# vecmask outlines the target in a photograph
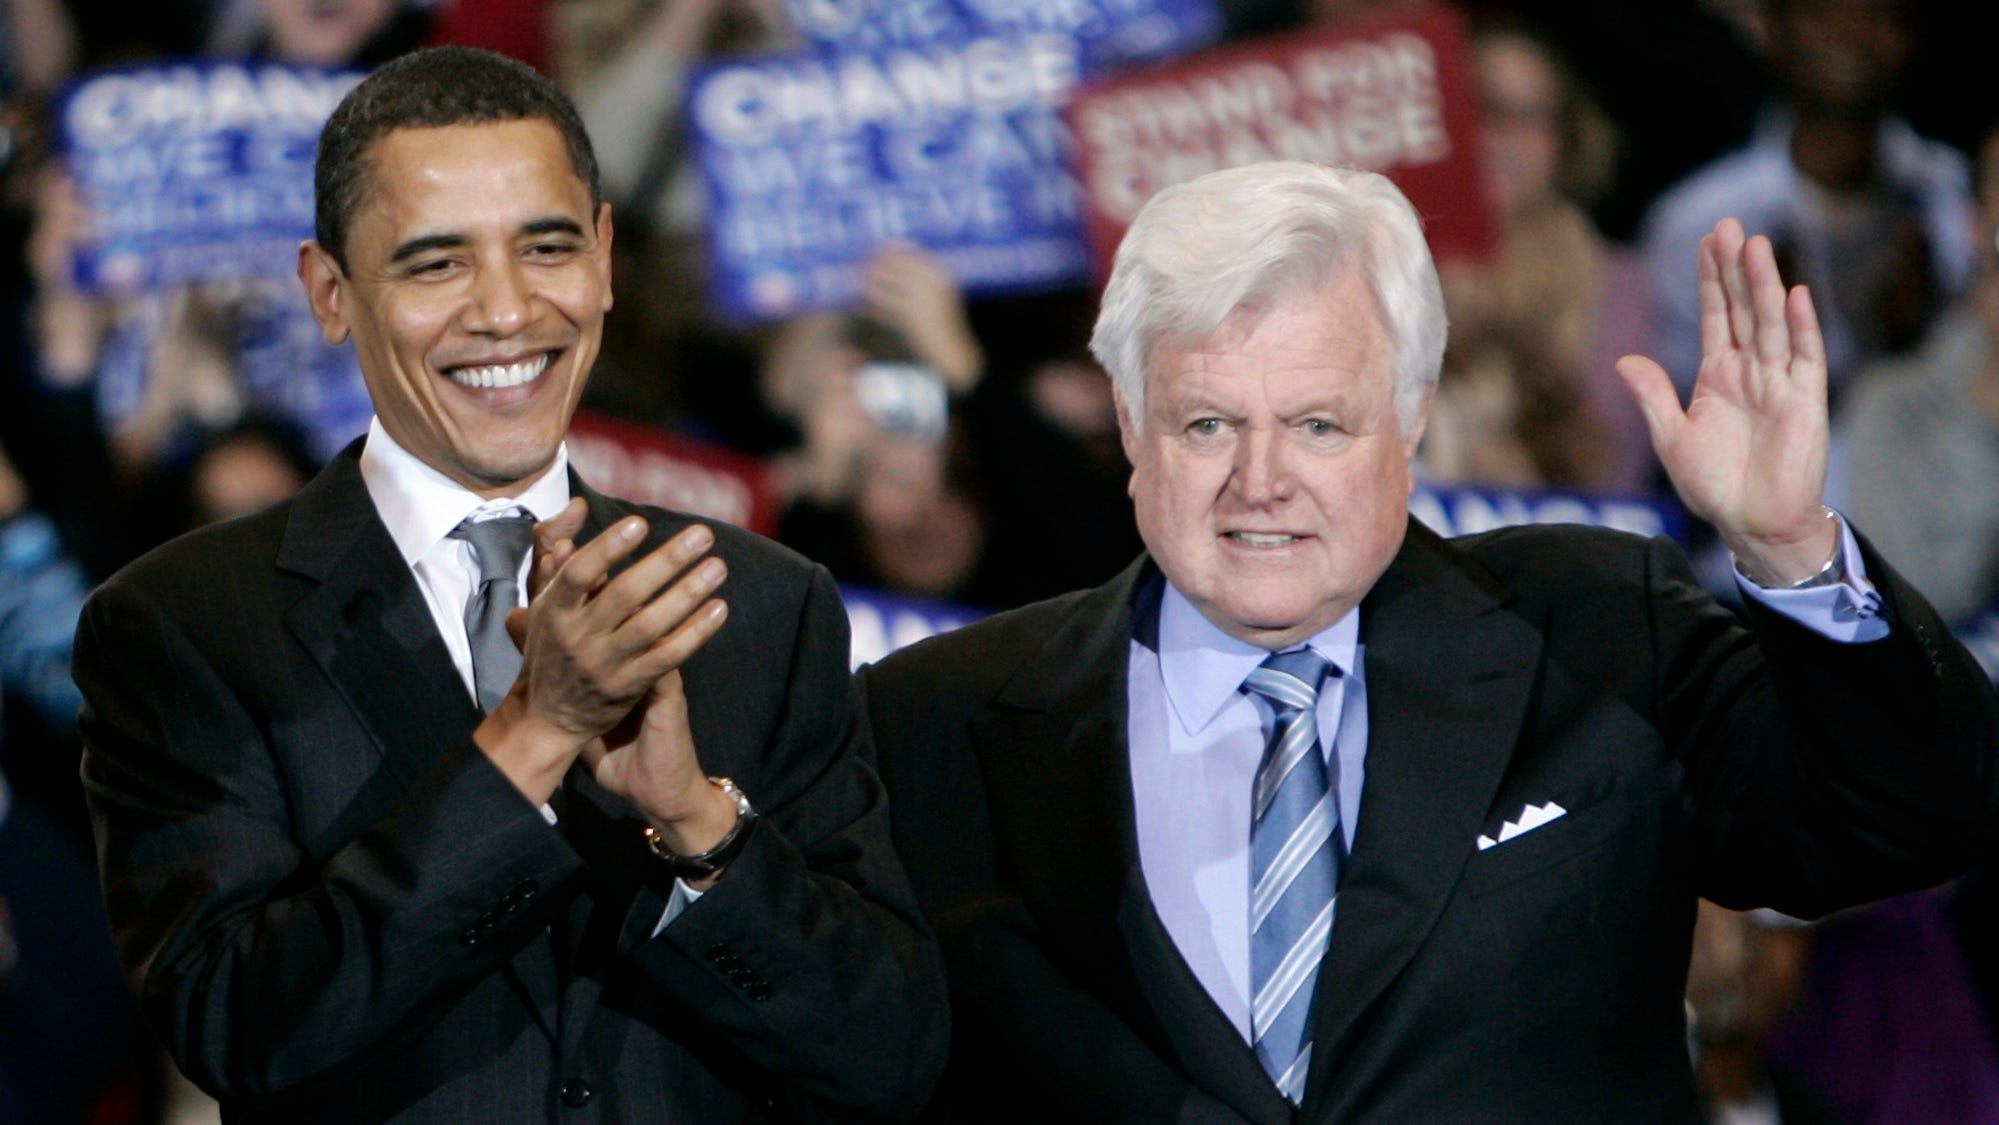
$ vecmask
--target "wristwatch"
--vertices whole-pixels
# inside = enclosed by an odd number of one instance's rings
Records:
[[[643,836],[651,852],[664,863],[671,874],[679,878],[692,881],[712,876],[739,855],[748,842],[750,827],[758,817],[748,798],[730,778],[711,776],[708,780],[734,802],[738,816],[731,829],[715,846],[695,855],[680,855],[666,845],[662,834],[655,826],[647,825],[643,831]]]

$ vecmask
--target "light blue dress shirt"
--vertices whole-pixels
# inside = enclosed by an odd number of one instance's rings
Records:
[[[1167,582],[1158,602],[1157,631],[1141,626],[1128,649],[1129,758],[1141,868],[1157,914],[1190,969],[1247,1044],[1250,1040],[1249,931],[1250,797],[1272,715],[1267,699],[1241,691],[1241,683],[1269,652],[1224,634]],[[1360,613],[1357,608],[1306,642],[1343,673],[1322,685],[1317,711],[1321,742],[1338,796],[1344,841],[1350,850],[1363,808],[1368,722]],[[1847,577],[1843,584],[1804,590],[1766,590],[1741,580],[1746,595],[1837,642],[1858,643],[1885,637],[1889,630],[1850,529],[1840,520]]]

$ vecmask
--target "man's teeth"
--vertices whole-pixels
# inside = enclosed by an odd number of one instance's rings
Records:
[[[1229,533],[1231,537],[1249,546],[1262,548],[1284,546],[1296,540],[1296,535],[1277,533],[1268,534],[1238,531]]]
[[[549,363],[551,355],[545,354],[513,364],[459,367],[451,370],[448,376],[461,385],[482,388],[509,388],[526,384],[540,375]]]

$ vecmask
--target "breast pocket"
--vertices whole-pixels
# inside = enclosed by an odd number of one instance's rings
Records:
[[[1620,805],[1614,798],[1613,786],[1605,785],[1592,794],[1585,805],[1579,797],[1574,805],[1558,798],[1554,801],[1566,810],[1562,815],[1526,832],[1475,853],[1467,863],[1463,877],[1464,888],[1473,898],[1486,895],[1571,861],[1603,845],[1617,829],[1620,819]],[[1518,815],[1520,806],[1515,804],[1511,815]]]

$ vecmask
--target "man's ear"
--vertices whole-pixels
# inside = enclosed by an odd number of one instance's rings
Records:
[[[316,242],[308,240],[300,245],[298,255],[298,274],[307,296],[310,307],[327,343],[336,346],[346,341],[352,333],[345,312],[345,275],[339,264],[325,248]]]
[[[602,202],[599,207],[596,222],[597,247],[596,252],[604,283],[603,311],[609,311],[613,305],[612,264],[612,252],[613,233],[612,208],[610,202]]]

